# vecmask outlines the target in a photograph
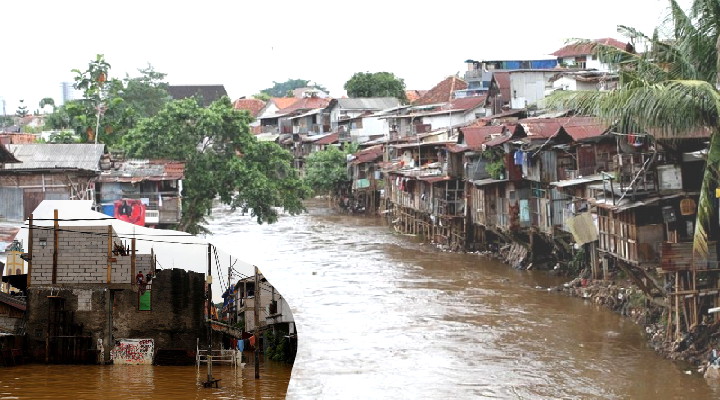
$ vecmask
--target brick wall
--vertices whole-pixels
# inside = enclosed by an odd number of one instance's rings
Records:
[[[107,283],[108,249],[108,226],[60,226],[58,234],[58,250],[56,280],[56,284],[89,284],[94,283],[103,284]],[[33,246],[31,280],[31,285],[44,285],[52,283],[54,235],[52,226],[33,229]],[[134,283],[134,278],[131,273],[131,256],[110,255],[115,260],[111,262],[111,283]],[[136,271],[142,271],[146,274],[151,268],[151,256],[147,254],[137,254],[136,259]],[[130,240],[119,239],[113,230],[112,235],[112,243],[121,243],[125,246],[130,246]],[[46,242],[45,246],[41,246],[41,242]]]
[[[151,297],[152,301],[151,311],[139,311],[138,306],[138,285],[129,285],[124,289],[107,290],[107,285],[77,284],[66,287],[43,285],[32,285],[28,291],[27,335],[29,352],[35,360],[44,360],[45,342],[48,327],[49,305],[49,295],[63,298],[64,307],[75,324],[82,326],[82,335],[92,337],[92,343],[97,343],[98,338],[107,343],[108,322],[112,321],[112,339],[109,343],[114,344],[114,340],[122,338],[154,339],[156,349],[182,349],[192,353],[196,348],[197,338],[204,344],[207,336],[207,325],[205,321],[205,274],[177,269],[157,270],[152,283]]]

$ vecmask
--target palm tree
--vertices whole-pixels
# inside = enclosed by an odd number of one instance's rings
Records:
[[[720,71],[718,55],[720,44],[720,0],[695,0],[688,13],[684,12],[674,0],[670,0],[670,16],[662,28],[669,29],[669,36],[661,38],[659,28],[650,37],[630,27],[620,26],[618,31],[637,43],[646,45],[646,52],[636,53],[631,49],[620,50],[614,47],[594,43],[596,53],[600,60],[618,66],[620,87],[614,91],[600,92],[594,91],[556,92],[549,99],[548,104],[558,108],[573,109],[582,114],[596,115],[629,132],[644,129],[653,133],[656,138],[679,138],[699,129],[711,129],[711,137],[696,218],[694,237],[694,253],[704,257],[708,255],[708,236],[715,211],[713,206],[714,190],[718,186],[720,161],[720,128],[718,124],[720,116]]]

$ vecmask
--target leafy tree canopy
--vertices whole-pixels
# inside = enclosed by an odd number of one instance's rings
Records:
[[[306,159],[305,170],[305,181],[316,193],[339,193],[345,186],[349,185],[350,181],[347,169],[347,155],[352,153],[356,150],[357,146],[349,146],[344,151],[334,146],[329,146],[325,150],[311,153]]]
[[[204,217],[210,213],[214,199],[219,198],[221,202],[250,213],[260,223],[274,223],[278,217],[277,206],[292,214],[303,212],[302,200],[309,195],[309,191],[291,165],[292,155],[274,143],[257,141],[250,133],[248,125],[252,118],[247,111],[235,110],[226,96],[205,108],[201,107],[195,99],[186,99],[167,102],[155,116],[140,121],[137,127],[129,131],[122,139],[122,146],[130,157],[163,158],[186,162],[183,196],[183,214],[179,229],[191,233],[203,232]]]
[[[403,102],[407,101],[405,93],[405,84],[403,79],[396,77],[393,73],[385,72],[377,72],[373,73],[367,72],[357,72],[344,84],[344,88],[347,92],[348,96],[352,98],[363,97],[393,97],[397,98]]]
[[[273,81],[273,86],[269,88],[260,91],[265,93],[271,97],[292,97],[292,91],[299,88],[310,87],[320,90],[327,93],[327,89],[321,85],[314,83],[310,85],[311,80],[297,79],[289,79],[284,82],[277,82]]]
[[[170,98],[166,89],[168,84],[164,82],[165,74],[155,71],[151,65],[139,70],[140,76],[132,77],[126,76],[123,80],[107,78],[111,67],[101,54],[96,59],[90,62],[87,71],[73,70],[76,74],[74,86],[84,91],[84,98],[67,102],[45,118],[46,127],[53,129],[73,129],[83,142],[94,140],[94,136],[98,134],[98,141],[112,147],[117,146],[122,136],[130,129],[136,126],[140,119],[155,115]],[[98,111],[101,115],[98,121]],[[98,127],[100,132],[94,132]]]

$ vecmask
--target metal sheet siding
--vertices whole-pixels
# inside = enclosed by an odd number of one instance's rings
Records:
[[[23,189],[10,187],[0,187],[0,219],[12,221],[23,221]]]

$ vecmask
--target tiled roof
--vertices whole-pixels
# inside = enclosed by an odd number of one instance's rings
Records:
[[[97,180],[101,182],[133,182],[150,181],[179,180],[184,178],[184,163],[182,162],[163,160],[140,160],[132,159],[121,162],[117,169],[113,169],[106,171],[102,171]]]
[[[568,57],[588,55],[592,55],[596,43],[612,46],[622,50],[626,49],[627,44],[612,38],[604,38],[600,39],[593,40],[594,43],[569,44],[550,54],[557,57]]]
[[[406,90],[405,92],[407,101],[412,104],[413,103],[419,99],[427,93],[427,90]]]
[[[468,85],[466,82],[454,76],[450,76],[439,83],[417,100],[416,105],[425,105],[441,103],[451,101],[453,97],[454,91],[466,89]]]
[[[292,97],[284,97],[280,98],[271,98],[271,100],[279,110],[289,107],[295,103],[296,101],[300,100],[300,99]]]
[[[174,99],[183,99],[193,97],[197,97],[202,99],[202,106],[206,107],[223,96],[228,96],[223,84],[207,84],[205,85],[169,85],[167,89],[170,96]]]
[[[5,170],[17,170],[62,169],[77,169],[93,171],[99,170],[99,163],[104,151],[104,144],[38,144],[14,144],[6,145],[6,148],[22,163],[12,164],[5,164]]]
[[[233,102],[233,108],[240,110],[248,110],[253,117],[257,117],[262,109],[266,106],[266,102],[258,99],[238,99]]]
[[[332,99],[327,98],[311,97],[307,97],[302,99],[299,99],[290,106],[277,111],[278,114],[284,114],[296,111],[303,110],[309,110],[313,109],[324,108],[328,106],[331,100]]]

